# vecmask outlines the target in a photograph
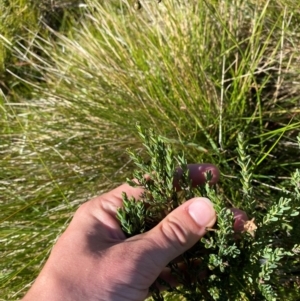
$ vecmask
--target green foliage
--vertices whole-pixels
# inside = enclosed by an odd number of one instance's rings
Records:
[[[0,289],[3,300],[20,300],[39,271],[56,239],[67,225],[73,213],[81,203],[118,185],[132,176],[133,163],[124,150],[130,148],[133,153],[142,155],[140,141],[134,125],[139,122],[143,128],[154,128],[179,161],[174,164],[183,166],[188,162],[210,162],[218,166],[221,172],[220,183],[213,189],[202,187],[195,191],[190,190],[188,180],[182,180],[181,186],[186,185],[185,199],[197,194],[212,198],[219,216],[224,213],[224,224],[228,218],[222,208],[237,207],[246,211],[258,227],[254,239],[247,231],[237,243],[229,239],[229,247],[253,248],[252,243],[262,235],[269,235],[271,248],[282,247],[289,250],[299,243],[299,226],[296,218],[288,217],[300,201],[299,186],[300,157],[296,138],[300,126],[299,103],[300,12],[298,0],[257,1],[251,0],[196,1],[170,0],[140,0],[141,10],[134,10],[134,0],[87,0],[83,1],[55,0],[0,0],[0,206]],[[279,293],[290,301],[298,300],[295,293],[300,270],[297,257],[284,262],[286,269],[294,274],[280,272],[282,285],[278,287]],[[208,294],[222,297],[223,288],[233,279],[225,274],[230,266],[219,264],[219,252],[212,246],[212,258],[205,258],[204,270],[210,262],[215,274],[224,266],[224,273],[207,278],[207,282],[214,283]],[[257,261],[261,258],[251,251],[252,257],[242,252],[233,259],[248,263],[242,274],[248,281],[260,272]],[[282,208],[274,207],[281,197],[287,209],[274,216],[280,221],[286,221],[289,226],[277,227],[279,222],[271,222],[262,228],[263,220],[271,207],[278,213]],[[149,197],[153,214],[145,219],[145,231],[165,215],[157,207],[169,208],[161,201],[158,207]],[[163,198],[164,194],[173,197],[171,190],[165,192],[154,182],[156,196]],[[194,288],[187,279],[184,297],[192,298]],[[232,293],[242,300],[253,300],[252,295],[240,294],[232,289]],[[218,232],[210,231],[205,239],[215,241]],[[209,298],[204,281],[203,286],[195,288]],[[183,195],[174,193],[179,203],[184,201]],[[236,142],[240,132],[245,133],[241,140]],[[161,177],[170,182],[170,178],[162,173]],[[163,298],[173,299],[171,292]],[[241,275],[241,269],[230,274]],[[144,160],[149,164],[149,155]],[[243,239],[247,235],[250,241]]]
[[[273,275],[277,272],[278,274],[278,269],[280,269],[280,263],[282,259],[288,256],[293,256],[294,254],[285,250],[281,248],[273,248],[267,247],[261,251],[263,252],[258,253],[261,255],[261,270],[259,274],[259,278],[257,279],[259,287],[261,291],[263,296],[269,301],[278,300],[278,298],[282,298],[276,292],[276,288],[273,283],[273,286],[269,283],[271,279],[272,275]]]
[[[123,194],[124,208],[119,209],[117,216],[121,223],[123,229],[129,236],[147,231],[154,227],[169,213],[187,200],[195,196],[208,196],[214,203],[218,218],[217,223],[193,248],[182,255],[182,260],[187,266],[187,271],[182,275],[177,262],[171,262],[169,266],[181,285],[177,288],[168,288],[173,295],[184,297],[189,300],[283,300],[286,286],[293,291],[294,296],[298,296],[298,291],[293,284],[297,284],[292,266],[300,262],[298,247],[300,237],[294,237],[294,241],[290,241],[291,231],[300,231],[299,226],[295,226],[300,210],[299,203],[297,197],[288,198],[284,196],[272,199],[272,204],[264,210],[254,207],[249,190],[257,193],[256,188],[250,181],[250,172],[253,168],[246,151],[247,145],[242,139],[242,134],[238,135],[238,157],[237,162],[242,169],[242,178],[239,190],[245,204],[244,208],[249,208],[246,212],[251,220],[244,222],[244,231],[235,233],[234,226],[234,214],[229,208],[231,204],[227,202],[219,188],[208,185],[211,174],[206,175],[207,181],[202,186],[192,187],[188,171],[187,162],[184,155],[175,155],[171,148],[160,135],[156,135],[153,130],[143,131],[141,127],[137,126],[138,132],[143,142],[145,153],[137,155],[129,150],[130,156],[137,168],[134,173],[135,181],[128,180],[129,185],[145,188],[140,200],[128,200],[127,196]],[[299,170],[293,174],[293,183],[295,194],[299,196]],[[163,294],[154,291],[153,300],[164,300]],[[204,279],[196,275],[205,272]],[[176,182],[180,183],[180,192]],[[194,266],[192,262],[199,262]],[[289,285],[285,282],[289,278]]]
[[[122,195],[123,199],[124,208],[118,210],[117,214],[117,218],[121,221],[122,230],[129,236],[132,236],[137,234],[142,233],[145,231],[145,206],[143,202],[139,202],[134,198],[130,198],[129,200],[127,196],[125,193]]]
[[[129,184],[135,187],[140,186],[146,188],[147,192],[143,194],[142,199],[145,206],[139,209],[135,209],[135,200],[128,202],[127,196],[122,197],[125,204],[124,209],[119,209],[118,218],[122,221],[122,225],[124,229],[128,227],[127,225],[134,222],[130,219],[134,214],[134,210],[139,211],[139,214],[144,215],[145,221],[145,230],[142,226],[140,233],[150,229],[161,220],[169,213],[189,198],[193,197],[194,193],[191,186],[188,176],[188,172],[185,165],[182,164],[185,160],[183,156],[175,156],[170,146],[166,144],[161,136],[156,137],[151,130],[147,133],[143,132],[138,125],[138,132],[143,141],[143,144],[147,151],[148,159],[144,159],[140,156],[129,151],[131,158],[138,168],[132,175],[137,181],[128,180]],[[183,175],[178,183],[183,189],[183,193],[179,194],[174,186],[174,179],[179,178],[176,168],[179,165],[183,167]],[[145,213],[140,211],[146,208]],[[144,221],[141,223],[144,225]],[[126,234],[132,234],[128,232]]]
[[[247,205],[248,206],[247,211],[249,212],[253,212],[255,206],[255,202],[252,197],[252,182],[251,184],[253,174],[252,173],[252,167],[250,155],[246,153],[247,149],[247,140],[244,139],[244,135],[241,131],[238,135],[237,140],[238,144],[237,151],[239,156],[238,157],[237,161],[241,169],[241,176],[242,176],[241,180],[243,192],[243,199]]]

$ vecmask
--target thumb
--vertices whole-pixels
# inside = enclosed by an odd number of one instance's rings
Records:
[[[152,248],[156,250],[152,254],[156,268],[161,269],[165,267],[169,262],[177,257],[193,246],[206,232],[206,227],[212,227],[216,221],[216,214],[213,208],[213,206],[209,199],[202,197],[194,198],[184,203],[173,211],[167,216],[154,228],[145,234],[150,241],[154,242]]]

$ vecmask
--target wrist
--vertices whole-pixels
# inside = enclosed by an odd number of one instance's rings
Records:
[[[21,301],[76,301],[83,300],[77,290],[73,287],[69,285],[64,281],[60,281],[60,279],[51,276],[46,273],[42,272],[35,281],[32,286],[24,297]]]

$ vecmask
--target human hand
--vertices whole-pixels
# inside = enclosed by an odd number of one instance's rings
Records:
[[[144,300],[148,296],[149,288],[159,276],[167,281],[172,280],[165,267],[168,263],[193,246],[205,233],[207,227],[212,227],[216,220],[216,215],[212,205],[208,199],[200,197],[189,200],[174,210],[154,228],[147,232],[127,239],[121,229],[116,216],[117,208],[122,207],[122,192],[126,192],[129,197],[139,198],[143,191],[141,188],[136,188],[123,184],[115,189],[83,204],[76,212],[70,225],[58,240],[53,249],[47,262],[32,287],[22,301],[45,301],[75,301],[79,300],[92,301]],[[219,170],[211,164],[189,164],[190,174],[193,184],[197,185],[205,181],[205,173],[210,170],[213,176],[211,182],[216,183],[219,178]]]

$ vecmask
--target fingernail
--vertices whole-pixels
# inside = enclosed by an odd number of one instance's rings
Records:
[[[191,205],[189,206],[188,211],[193,220],[200,226],[204,227],[208,227],[213,226],[216,220],[216,214],[212,203],[209,199],[202,197],[200,198],[195,198]]]

